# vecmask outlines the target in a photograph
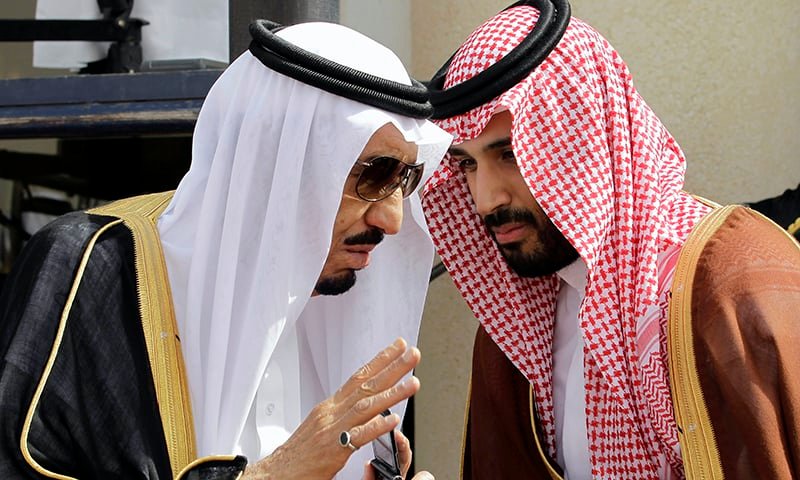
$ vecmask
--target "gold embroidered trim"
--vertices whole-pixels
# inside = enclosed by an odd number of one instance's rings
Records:
[[[157,219],[172,198],[173,191],[124,199],[90,210],[91,214],[114,216],[120,218],[133,234],[139,304],[143,330],[172,471],[174,476],[197,457],[196,451],[193,419],[183,357],[175,318],[169,281],[156,224]]]
[[[723,479],[721,460],[697,371],[693,339],[691,305],[693,284],[696,266],[704,247],[709,239],[721,226],[733,210],[740,207],[732,205],[716,209],[707,215],[695,227],[682,248],[676,267],[672,288],[672,298],[669,306],[668,349],[670,379],[676,422],[679,428],[679,437],[686,478]]]
[[[545,453],[540,441],[537,431],[534,408],[535,408],[534,393],[532,387],[529,386],[529,410],[530,422],[537,449],[547,468],[548,472],[553,480],[564,480],[552,466],[549,459]]]
[[[177,480],[181,480],[185,474],[195,467],[204,463],[215,461],[232,461],[236,459],[236,455],[212,455],[196,459],[191,462],[184,467],[175,478]],[[236,480],[242,477],[244,472],[242,470],[236,478]]]
[[[722,206],[722,205],[704,197],[698,195],[692,194],[687,194],[689,195],[696,200],[705,205],[714,209],[723,207]]]
[[[33,418],[42,394],[58,354],[70,312],[87,264],[95,244],[100,235],[110,228],[122,222],[116,221],[108,224],[99,229],[90,240],[83,255],[59,321],[57,332],[44,370],[36,389],[24,421],[23,427],[20,439],[20,445],[23,458],[37,472],[47,477],[62,480],[77,480],[71,477],[52,472],[44,468],[32,457],[28,445],[28,438]]]
[[[800,231],[800,217],[798,217],[795,221],[788,226],[786,230],[791,235],[793,235],[799,231]]]

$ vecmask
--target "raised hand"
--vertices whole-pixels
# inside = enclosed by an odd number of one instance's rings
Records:
[[[351,376],[345,384],[333,395],[314,407],[290,438],[270,455],[247,467],[243,479],[331,479],[345,464],[353,451],[369,443],[379,436],[396,428],[401,421],[396,413],[385,417],[380,413],[416,393],[420,386],[419,381],[413,376],[403,380],[404,376],[413,370],[420,361],[420,351],[414,347],[408,348],[404,339],[397,339]],[[405,446],[407,453],[406,472],[410,463],[410,450],[406,439]],[[350,440],[342,445],[339,440]]]

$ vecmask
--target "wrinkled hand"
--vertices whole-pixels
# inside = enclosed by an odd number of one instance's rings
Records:
[[[351,443],[357,448],[367,445],[375,438],[396,428],[401,420],[395,413],[384,418],[380,413],[416,393],[420,385],[418,380],[413,376],[402,381],[403,377],[414,369],[420,360],[420,351],[414,347],[408,348],[404,339],[398,339],[363,366],[333,395],[314,407],[308,416],[286,442],[267,457],[247,467],[243,479],[310,479],[331,479],[345,464],[352,453],[350,448],[342,446],[337,442],[342,431],[350,432]],[[407,439],[404,443],[409,460],[405,463],[407,471],[411,456]]]
[[[398,460],[400,464],[401,473],[404,479],[406,477],[411,464],[412,454],[409,441],[402,432],[395,430],[395,440],[397,448]],[[364,475],[362,480],[377,480],[375,473],[371,465],[368,462],[365,466]],[[416,474],[412,480],[434,480],[433,475],[426,471],[423,471]]]

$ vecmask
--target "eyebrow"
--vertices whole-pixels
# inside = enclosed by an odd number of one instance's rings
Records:
[[[511,145],[511,141],[510,136],[493,142],[483,147],[482,151],[486,152],[503,148],[507,147]],[[448,154],[455,156],[469,156],[468,152],[458,147],[452,147],[448,149]]]
[[[417,162],[418,158],[417,156],[411,156],[403,154],[399,155],[383,154],[385,155],[378,154],[373,155],[369,155],[364,158],[359,158],[356,160],[356,164],[362,164],[371,162],[379,158],[388,157],[399,161],[407,165],[414,166],[420,164]],[[412,160],[412,162],[406,161],[408,160]]]

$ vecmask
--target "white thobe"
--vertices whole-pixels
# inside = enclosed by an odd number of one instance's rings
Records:
[[[585,292],[588,271],[584,262],[580,259],[557,272],[561,282],[557,301],[556,318],[553,342],[553,396],[555,419],[557,461],[564,471],[566,480],[591,479],[591,466],[586,421],[586,413],[583,346],[584,348],[584,335],[579,327],[578,314]]]

